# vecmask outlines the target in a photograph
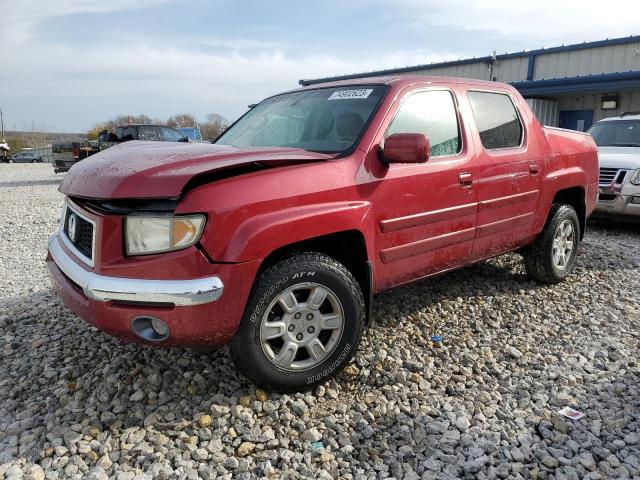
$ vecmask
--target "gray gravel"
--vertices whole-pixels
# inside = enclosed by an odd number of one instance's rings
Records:
[[[79,320],[51,293],[43,262],[47,237],[56,226],[61,197],[50,165],[0,165],[0,479],[87,478],[147,479],[156,478],[402,478],[406,479],[501,478],[579,479],[640,478],[640,227],[608,223],[591,225],[574,275],[562,286],[542,287],[525,279],[519,256],[510,255],[383,294],[377,299],[374,312],[377,328],[368,330],[356,360],[338,378],[308,394],[280,395],[257,390],[236,374],[225,349],[206,354],[184,350],[163,351],[122,344]],[[571,406],[587,414],[582,420],[571,421],[554,413],[564,406]],[[443,343],[432,343],[431,335],[443,335]]]

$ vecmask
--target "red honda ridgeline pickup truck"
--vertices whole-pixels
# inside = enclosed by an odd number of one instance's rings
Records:
[[[441,77],[364,78],[296,90],[266,99],[246,113],[213,144],[132,141],[109,149],[72,167],[59,188],[66,198],[59,229],[49,240],[47,261],[56,290],[73,311],[100,329],[122,339],[160,346],[220,345],[231,342],[232,356],[239,370],[255,383],[273,390],[292,391],[311,388],[339,372],[355,353],[376,292],[511,251],[521,251],[531,277],[550,284],[564,279],[573,268],[586,220],[595,207],[598,177],[597,146],[587,134],[541,127],[517,91],[505,84]]]

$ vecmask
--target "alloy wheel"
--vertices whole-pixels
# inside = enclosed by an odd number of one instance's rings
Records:
[[[326,286],[311,281],[291,286],[282,292],[271,302],[262,319],[260,327],[260,338],[262,349],[269,360],[279,368],[292,371],[300,371],[314,368],[330,356],[340,341],[344,325],[344,311],[341,303],[336,294]]]

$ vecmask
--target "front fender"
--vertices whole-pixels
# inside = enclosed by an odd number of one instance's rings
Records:
[[[366,226],[373,223],[368,221],[370,213],[370,202],[343,201],[292,207],[251,217],[244,222],[237,228],[217,260],[228,262],[241,262],[262,259],[275,250],[284,246],[309,239],[343,231],[354,230],[360,231],[366,240],[372,232],[366,232]],[[371,258],[369,250],[371,246],[367,245],[367,255]]]

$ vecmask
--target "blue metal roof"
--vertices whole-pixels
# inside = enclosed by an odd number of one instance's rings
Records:
[[[614,92],[623,89],[640,87],[640,71],[631,71],[627,72],[604,74],[559,78],[539,80],[512,82],[511,83],[523,96],[544,95],[575,92],[586,92],[590,91],[599,92]]]
[[[372,76],[387,75],[394,75],[413,72],[418,70],[461,65],[483,62],[487,63],[492,61],[492,56],[484,56],[453,61],[449,61],[390,69],[328,77],[307,80],[303,79],[299,80],[299,85],[306,86],[334,81],[364,78]],[[640,42],[640,35],[633,35],[626,37],[594,41],[548,48],[543,48],[532,50],[511,53],[507,53],[496,55],[496,60],[501,60],[513,58],[530,57],[538,55],[602,47],[626,44],[631,43]]]

